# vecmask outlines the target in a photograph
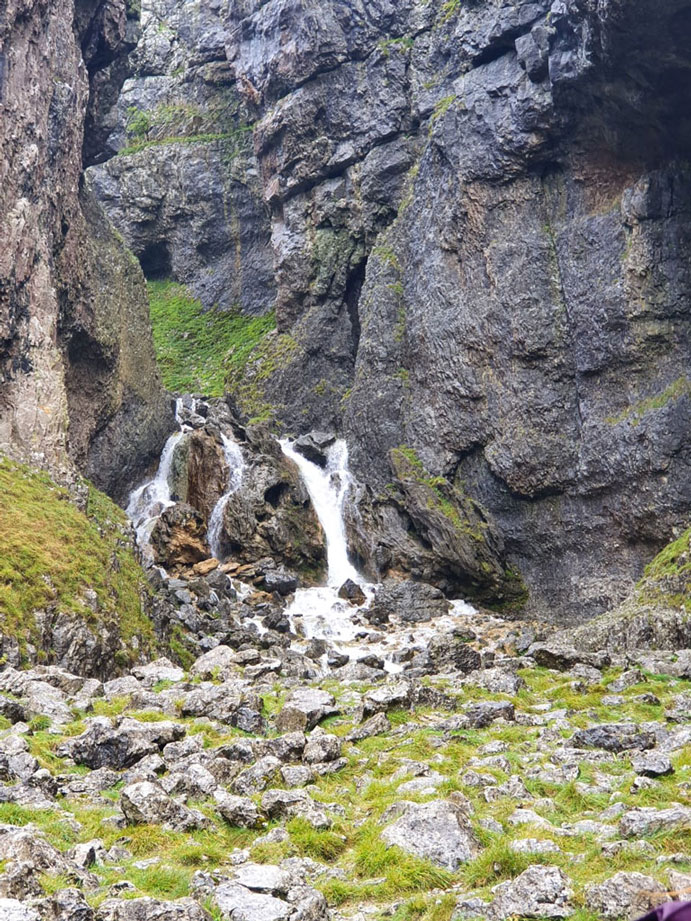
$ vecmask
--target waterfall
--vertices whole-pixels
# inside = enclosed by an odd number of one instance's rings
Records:
[[[209,519],[207,540],[213,557],[221,559],[221,537],[224,511],[229,498],[241,486],[245,465],[243,455],[239,445],[222,433],[222,438],[225,458],[229,468],[228,483],[226,491],[216,504]]]
[[[126,511],[134,525],[139,546],[145,558],[150,559],[151,553],[149,541],[155,521],[164,509],[174,504],[171,496],[170,483],[170,475],[175,448],[183,434],[180,429],[169,437],[163,449],[155,477],[133,491],[130,496]],[[176,419],[178,414],[176,409]]]
[[[328,586],[338,589],[348,578],[360,584],[363,580],[349,560],[343,514],[343,507],[348,489],[352,481],[347,467],[348,453],[346,442],[339,439],[327,452],[327,467],[323,469],[297,452],[289,440],[281,440],[280,444],[285,455],[295,462],[299,469],[316,513],[326,536],[327,552]]]

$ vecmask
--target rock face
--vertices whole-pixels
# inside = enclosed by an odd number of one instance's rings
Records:
[[[232,3],[225,18],[212,3],[189,16],[181,2],[143,3],[144,39],[136,53],[136,73],[108,118],[113,128],[108,144],[122,154],[92,172],[92,185],[149,273],[175,275],[207,302],[238,303],[246,313],[275,309],[282,355],[249,368],[252,388],[297,435],[311,428],[345,433],[360,488],[353,494],[349,525],[351,544],[372,577],[401,570],[453,592],[567,621],[584,620],[621,601],[642,567],[689,516],[689,310],[690,175],[683,162],[691,143],[685,115],[689,79],[685,0],[671,0],[662,11],[646,0],[623,4],[456,2],[331,0],[308,6],[295,0]],[[236,137],[251,126],[254,154]],[[221,165],[223,145],[231,145],[231,166]]]
[[[143,278],[139,267],[113,233],[97,204],[80,183],[85,118],[94,130],[108,88],[117,96],[118,73],[135,41],[136,22],[127,12],[125,0],[92,0],[80,4],[67,0],[52,4],[38,1],[6,3],[0,25],[0,156],[2,184],[0,191],[0,379],[3,391],[0,406],[0,449],[18,459],[44,466],[59,474],[69,473],[73,462],[99,486],[118,497],[158,453],[173,420],[154,363]]]
[[[187,284],[205,306],[239,307],[244,313],[263,314],[272,308],[275,296],[269,215],[257,172],[248,110],[231,75],[224,48],[225,34],[221,4],[200,2],[193,9],[178,0],[142,4],[142,34],[131,60],[131,75],[125,82],[116,107],[107,115],[112,129],[105,152],[118,155],[89,171],[90,185],[150,277],[170,276]]]

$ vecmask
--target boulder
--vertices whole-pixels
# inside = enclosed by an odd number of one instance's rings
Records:
[[[293,445],[294,449],[309,461],[323,468],[326,467],[328,458],[328,449],[335,443],[336,439],[335,435],[322,432],[314,431],[300,437],[296,439]]]
[[[338,593],[338,597],[348,601],[355,606],[360,606],[366,603],[366,596],[361,586],[352,579],[348,579],[340,586]]]
[[[276,718],[276,728],[282,732],[290,732],[296,730],[312,730],[322,719],[340,712],[335,704],[335,698],[327,692],[315,688],[305,687],[300,687],[293,690],[286,700],[283,707]]]
[[[631,755],[631,764],[636,774],[651,777],[665,776],[674,772],[672,763],[668,755],[658,751],[649,751]]]
[[[619,824],[619,831],[623,837],[640,837],[660,831],[670,831],[680,828],[686,828],[691,827],[691,808],[675,802],[671,807],[664,809],[657,809],[653,807],[637,807],[625,813],[621,818]]]
[[[656,745],[656,737],[652,731],[643,729],[632,723],[622,723],[618,724],[602,724],[576,731],[572,737],[571,741],[574,746],[580,748],[598,748],[617,753],[632,749],[650,749]]]
[[[301,789],[283,790],[267,790],[262,797],[261,804],[262,809],[270,818],[295,817],[303,818],[316,829],[326,829],[331,827],[332,823],[323,807],[312,799],[307,792]]]
[[[388,623],[391,618],[396,618],[405,623],[416,623],[429,621],[448,613],[449,603],[442,592],[437,588],[426,583],[407,581],[400,582],[390,581],[377,588],[373,601],[365,615],[369,622],[375,624]]]
[[[214,797],[217,811],[229,824],[236,827],[251,828],[258,828],[262,822],[260,812],[256,805],[251,799],[230,794],[223,790],[215,790]]]
[[[463,863],[473,858],[479,851],[479,846],[465,812],[457,805],[449,801],[437,800],[425,804],[402,803],[403,814],[382,831],[382,838],[388,845],[395,845],[410,853],[453,871]]]
[[[104,767],[119,769],[130,767],[146,755],[154,753],[168,743],[181,739],[185,734],[185,729],[182,725],[167,721],[151,723],[142,723],[130,718],[123,719],[115,727],[109,718],[98,717],[89,721],[87,729],[79,736],[67,740],[58,747],[57,754],[62,757],[70,757],[77,763],[93,769]]]
[[[97,910],[96,921],[210,921],[211,917],[194,899],[185,898],[173,901],[166,901],[148,897],[129,899],[106,899]]]
[[[663,895],[664,887],[656,880],[649,876],[636,872],[618,872],[612,877],[599,884],[588,885],[585,890],[585,900],[588,910],[607,921],[615,919],[624,919],[631,921],[646,913],[666,899]]]
[[[207,541],[207,520],[201,512],[186,503],[176,503],[163,511],[157,520],[151,534],[150,540],[155,562],[171,570],[187,567],[209,558],[211,554]]]
[[[128,785],[121,792],[120,805],[128,824],[156,824],[172,831],[184,831],[207,826],[209,821],[204,815],[196,810],[191,810],[172,799],[160,785],[149,781],[142,781]]]
[[[529,918],[564,918],[573,912],[570,902],[573,892],[570,881],[560,868],[540,865],[530,867],[513,880],[506,881],[494,887],[492,891],[494,897],[488,911],[488,916],[499,921],[512,917]]]

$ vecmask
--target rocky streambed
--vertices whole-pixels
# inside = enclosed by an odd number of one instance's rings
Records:
[[[468,614],[465,633],[439,633],[407,675],[389,675],[368,655],[330,663],[322,648],[297,649],[274,630],[249,631],[207,650],[185,669],[161,658],[105,683],[47,665],[22,672],[6,666],[0,677],[0,917],[17,921],[200,921],[204,919],[319,921],[375,917],[435,921],[466,918],[630,918],[691,884],[691,650],[619,655],[604,650],[578,654],[553,638],[524,645],[534,627]],[[438,650],[433,673],[421,664]]]

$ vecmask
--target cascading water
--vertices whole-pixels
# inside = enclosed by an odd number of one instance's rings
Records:
[[[207,540],[213,556],[220,560],[222,551],[221,544],[221,536],[223,525],[223,517],[226,505],[230,496],[241,486],[245,467],[243,455],[239,445],[222,433],[222,438],[225,458],[229,468],[228,485],[225,493],[216,503],[209,520]]]
[[[296,451],[289,441],[283,439],[280,443],[285,455],[295,462],[299,469],[304,483],[308,491],[315,511],[325,533],[327,545],[327,554],[328,586],[339,588],[348,578],[360,584],[363,580],[348,558],[347,545],[343,515],[343,508],[347,492],[352,480],[348,470],[348,454],[346,442],[339,439],[328,451],[326,469],[321,468]]]
[[[326,537],[328,566],[327,585],[297,590],[293,601],[286,612],[294,630],[307,638],[324,638],[336,649],[354,658],[374,654],[382,658],[388,671],[394,673],[402,670],[393,653],[402,646],[410,646],[411,640],[422,650],[438,630],[451,630],[475,614],[475,609],[463,601],[451,601],[449,614],[436,619],[435,623],[391,625],[386,633],[378,633],[361,617],[372,601],[376,587],[366,581],[349,560],[343,511],[347,493],[352,481],[347,465],[348,457],[347,444],[342,440],[335,442],[327,452],[327,465],[322,469],[297,452],[291,442],[283,439],[281,446],[284,454],[296,463]],[[356,607],[338,596],[338,589],[348,579],[358,582],[365,595],[365,603]]]
[[[181,428],[169,437],[164,447],[155,477],[134,490],[130,496],[126,511],[134,525],[139,546],[145,559],[151,560],[150,536],[156,520],[165,509],[174,504],[170,488],[170,476],[175,448],[183,434],[181,421],[182,399],[177,399],[175,417]]]
[[[325,534],[327,546],[327,586],[299,589],[285,614],[306,637],[320,637],[344,643],[352,642],[361,628],[354,622],[353,615],[357,609],[338,596],[338,589],[348,579],[360,584],[369,600],[373,591],[349,560],[343,512],[346,496],[352,480],[347,466],[348,454],[346,441],[338,440],[327,450],[327,467],[321,468],[297,452],[290,441],[284,439],[280,442],[283,453],[297,465]]]

